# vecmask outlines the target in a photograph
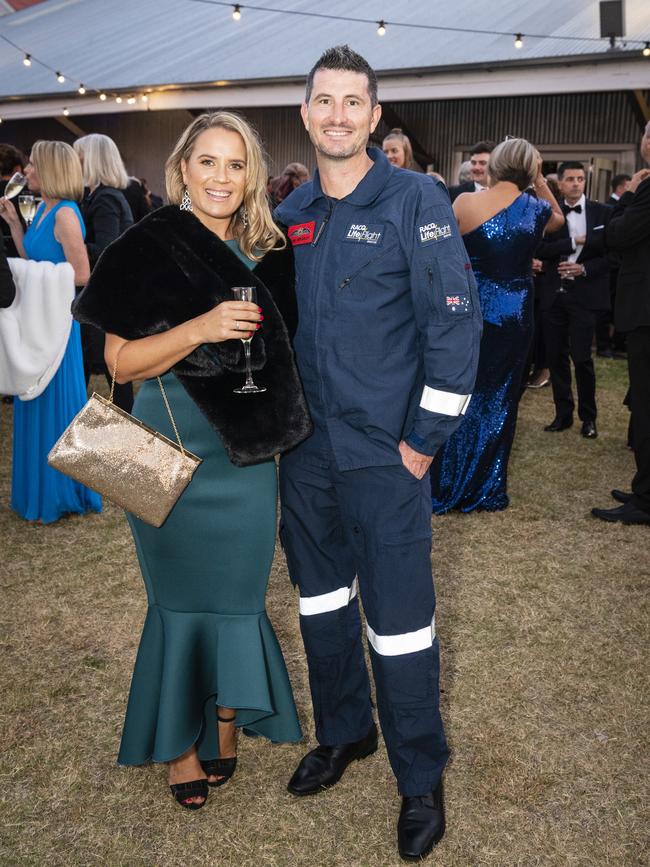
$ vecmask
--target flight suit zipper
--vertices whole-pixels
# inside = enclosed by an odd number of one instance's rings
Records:
[[[322,316],[318,301],[320,291],[320,283],[321,277],[320,262],[323,257],[323,252],[326,246],[318,248],[313,268],[312,273],[316,278],[315,282],[316,290],[314,300],[314,307],[316,319],[315,336],[315,356],[316,366],[319,377],[319,396],[325,419],[327,418],[327,413],[324,395],[324,386],[325,378],[321,366],[318,347],[326,345],[321,342],[321,322]],[[329,210],[325,216],[312,243],[312,247],[316,248],[333,214],[336,203],[332,205],[332,200],[328,197],[327,199]]]
[[[367,261],[354,272],[350,275],[345,277],[339,286],[339,290],[343,289],[353,281],[366,267],[375,265],[390,253],[398,247],[398,243],[393,243],[378,255]]]

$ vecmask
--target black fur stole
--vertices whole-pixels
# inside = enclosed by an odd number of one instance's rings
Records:
[[[231,287],[255,285],[264,317],[263,326],[251,343],[255,383],[268,389],[264,394],[234,395],[233,389],[242,385],[245,367],[241,340],[232,340],[200,347],[171,369],[220,436],[232,463],[242,466],[257,463],[293,447],[311,434],[312,426],[296,368],[288,332],[294,333],[297,323],[292,246],[269,252],[251,272],[235,253],[192,214],[170,205],[154,212],[129,229],[103,252],[86,287],[72,304],[75,319],[130,340],[162,332],[206,312],[223,301],[233,300]]]

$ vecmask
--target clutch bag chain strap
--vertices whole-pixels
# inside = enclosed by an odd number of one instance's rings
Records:
[[[157,379],[165,406],[176,438],[183,457],[187,456],[177,427],[175,421],[161,378],[157,375]],[[114,402],[114,395],[117,373],[119,356],[124,346],[122,346],[116,356],[113,369],[109,401],[112,405]]]

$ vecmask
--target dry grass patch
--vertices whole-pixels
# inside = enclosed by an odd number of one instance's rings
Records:
[[[609,488],[628,486],[633,459],[625,447],[624,364],[602,361],[598,367],[601,436],[594,442],[583,441],[576,428],[556,436],[541,432],[553,414],[549,390],[525,394],[510,472],[511,506],[505,513],[434,517],[434,565],[438,597],[438,624],[443,656],[443,710],[453,754],[447,777],[448,833],[430,861],[441,867],[467,867],[471,865],[563,867],[645,865],[648,859],[647,785],[649,532],[646,528],[611,527],[590,518],[590,507],[609,503]],[[223,865],[284,867],[288,865],[396,866],[395,825],[399,802],[384,750],[352,767],[335,790],[302,801],[287,794],[285,784],[306,745],[271,747],[260,740],[240,739],[240,765],[231,783],[211,793],[209,805],[195,814],[181,811],[166,792],[165,768],[123,769],[114,765],[130,675],[145,610],[145,598],[128,528],[121,513],[109,505],[102,516],[70,517],[48,527],[27,525],[8,509],[9,485],[7,406],[3,406],[0,489],[2,704],[0,865]],[[271,577],[268,609],[284,649],[309,747],[313,742],[308,687],[294,595],[279,553]]]

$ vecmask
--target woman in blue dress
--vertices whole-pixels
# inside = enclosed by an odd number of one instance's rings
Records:
[[[87,399],[82,360],[79,323],[73,321],[67,347],[58,370],[43,393],[31,401],[14,401],[13,461],[11,506],[24,519],[51,523],[68,513],[101,512],[101,500],[99,495],[49,467],[47,463],[48,452]],[[77,203],[83,195],[82,172],[78,156],[68,144],[55,141],[39,141],[34,144],[25,173],[29,190],[41,193],[42,201],[28,230],[25,234],[13,204],[5,198],[0,200],[0,214],[9,225],[16,248],[23,258],[56,263],[69,262],[74,269],[75,285],[82,285],[89,279],[90,269],[84,241],[85,230]]]
[[[532,334],[533,287],[531,265],[534,251],[545,231],[554,231],[563,224],[564,218],[541,173],[541,159],[536,149],[524,139],[508,139],[494,149],[489,162],[490,187],[486,192],[460,194],[453,206],[477,281],[484,324],[475,389],[461,425],[435,456],[431,469],[433,512],[442,514],[454,509],[466,512],[475,510],[498,511],[508,507],[507,466],[515,431],[521,380]],[[525,191],[532,185],[536,195]]]

